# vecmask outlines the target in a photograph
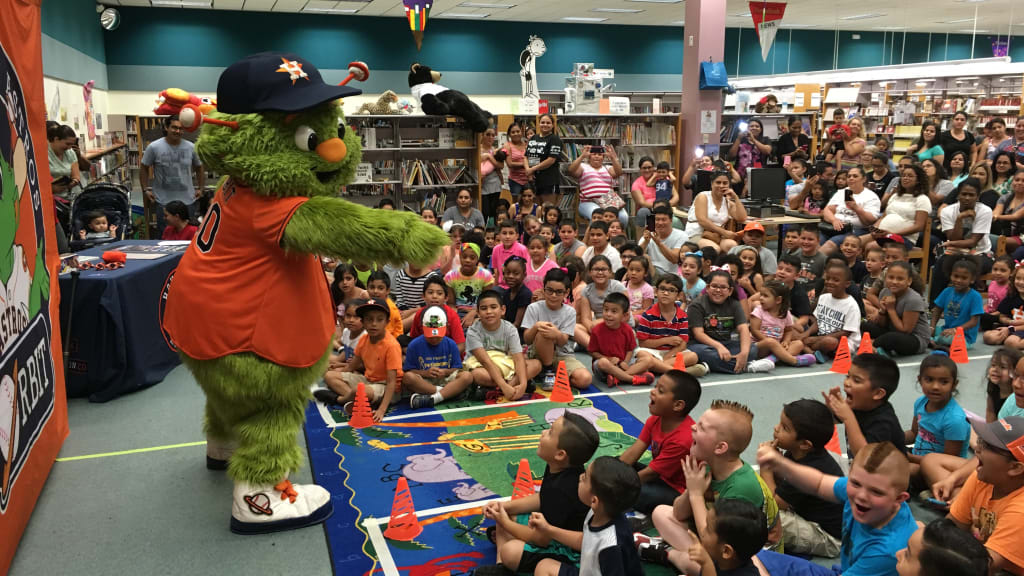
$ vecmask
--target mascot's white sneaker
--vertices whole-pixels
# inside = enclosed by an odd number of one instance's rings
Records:
[[[232,441],[230,442],[208,437],[206,447],[207,447],[206,466],[209,470],[227,470],[229,459],[237,447],[237,442]]]
[[[275,485],[252,485],[237,481],[234,487],[231,526],[231,531],[240,534],[259,534],[298,528],[323,522],[333,514],[333,505],[327,490],[315,484],[301,485],[293,485],[286,479]]]

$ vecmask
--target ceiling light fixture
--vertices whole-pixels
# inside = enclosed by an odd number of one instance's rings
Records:
[[[780,27],[783,28],[813,28],[817,26],[813,24],[781,24]]]
[[[335,14],[351,14],[358,13],[358,9],[327,8],[305,6],[301,12],[306,13]]]
[[[498,4],[486,3],[468,2],[464,2],[458,5],[460,7],[474,8],[497,9],[509,9],[514,7],[517,5],[511,4]]]
[[[960,29],[956,31],[962,33],[971,33],[975,34],[982,33],[989,33],[992,31],[988,29]]]
[[[212,4],[212,0],[151,0],[151,5],[156,6],[185,7],[210,7]]]
[[[680,21],[675,21],[671,23],[674,25],[685,25],[685,21],[683,20],[678,20]]]
[[[438,16],[444,18],[457,18],[480,19],[485,18],[489,16],[489,14],[481,13],[469,13],[450,12],[442,14]]]
[[[935,22],[941,24],[956,24],[969,22],[973,22],[975,18],[965,18],[961,19],[947,21]]]
[[[904,30],[907,28],[904,26],[878,26],[871,28],[875,30],[896,31],[900,30]]]
[[[732,14],[728,15],[731,17],[739,17],[737,18],[751,17],[751,13],[749,11],[745,12]]]
[[[590,10],[591,12],[612,13],[640,13],[644,11],[640,9],[610,8],[595,8]]]
[[[877,18],[881,17],[886,16],[886,14],[880,13],[863,13],[865,14],[860,14],[838,18],[841,20],[847,21],[869,19]]]
[[[679,3],[683,0],[629,0],[635,2],[660,3]]]
[[[572,16],[560,18],[562,21],[581,22],[603,22],[608,20],[607,18],[589,17],[579,17]]]

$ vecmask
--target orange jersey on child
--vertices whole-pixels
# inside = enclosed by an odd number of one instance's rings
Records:
[[[398,341],[388,333],[377,343],[373,343],[368,336],[361,338],[355,349],[354,354],[362,360],[364,367],[364,374],[368,382],[386,382],[388,370],[396,370],[398,382],[403,377],[402,364],[402,352]]]
[[[308,200],[304,197],[273,198],[259,195],[229,179],[218,189],[203,226],[185,252],[169,286],[163,325],[175,345],[191,358],[206,360],[237,353],[250,352],[284,366],[309,367],[322,358],[330,343],[335,328],[330,296],[319,259],[315,255],[284,251],[281,243],[286,226],[297,208]]]

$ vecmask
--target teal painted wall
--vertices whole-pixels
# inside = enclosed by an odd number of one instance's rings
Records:
[[[518,93],[518,56],[531,33],[545,38],[549,52],[537,62],[542,90],[560,89],[574,61],[585,61],[616,70],[618,90],[673,90],[682,68],[684,36],[681,27],[614,26],[431,19],[419,54],[402,19],[394,18],[122,7],[122,27],[102,34],[111,90],[148,90],[158,86],[183,85],[195,90],[208,90],[219,69],[248,54],[268,50],[294,51],[316,63],[324,71],[346,70],[349,60],[361,59],[380,73],[363,87],[370,91],[404,87],[404,72],[412,61],[421,61],[448,73],[448,82],[469,93]],[[757,75],[832,69],[836,39],[834,30],[781,30],[767,60],[763,62],[754,29],[726,29],[724,61],[731,75]],[[850,68],[893,64],[904,63],[970,58],[970,35],[952,35],[948,37],[928,34],[907,34],[905,46],[902,33],[860,32],[860,40],[852,40],[852,31],[839,32],[838,68]],[[975,57],[991,56],[990,37],[980,35],[975,44]],[[1024,62],[1024,36],[1012,42],[1011,57]]]
[[[100,62],[105,62],[105,43],[104,32],[99,23],[99,14],[95,11],[96,2],[89,0],[43,0],[41,10],[41,26],[43,34]]]

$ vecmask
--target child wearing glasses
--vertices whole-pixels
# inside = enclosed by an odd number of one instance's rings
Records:
[[[550,390],[554,387],[555,371],[559,362],[564,362],[571,386],[580,389],[588,387],[592,380],[592,375],[575,356],[575,344],[572,340],[576,324],[576,312],[574,308],[565,304],[565,298],[570,285],[566,272],[560,269],[553,269],[546,273],[542,292],[543,299],[533,303],[527,308],[522,324],[525,342],[530,346],[529,357],[539,359],[542,365],[542,370],[537,383],[543,390]]]
[[[757,347],[752,341],[748,320],[742,306],[735,296],[736,284],[729,272],[724,270],[713,270],[707,278],[706,292],[697,297],[687,308],[691,338],[694,342],[689,345],[690,350],[696,354],[701,362],[706,362],[712,371],[723,373],[764,372],[774,369],[774,364],[769,359],[747,360],[757,357]],[[739,339],[732,339],[735,334]]]

